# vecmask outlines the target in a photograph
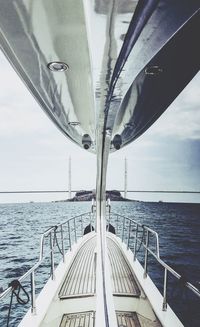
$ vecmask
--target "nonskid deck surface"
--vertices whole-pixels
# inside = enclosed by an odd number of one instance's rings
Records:
[[[93,327],[94,325],[94,312],[92,311],[88,311],[90,312],[82,312],[74,314],[64,314],[61,322],[60,327]]]
[[[96,245],[96,238],[95,236],[84,244],[76,255],[70,267],[60,290],[59,295],[60,299],[61,299],[79,296],[91,296],[95,294],[96,272],[96,255],[95,251]],[[140,291],[138,287],[133,273],[123,253],[114,241],[109,238],[107,238],[109,260],[110,264],[111,278],[113,290],[113,295],[134,296],[140,296]]]
[[[119,327],[123,326],[124,327],[162,327],[159,321],[158,320],[152,321],[140,315],[135,312],[120,311],[116,311],[117,320],[118,326]]]
[[[140,295],[140,291],[135,280],[135,278],[134,274],[123,253],[119,247],[113,240],[108,237],[107,236],[108,253],[110,265],[111,269],[110,268],[111,274],[111,279],[113,287],[113,295],[134,296],[138,296]]]
[[[96,257],[95,253],[96,243],[96,235],[82,246],[76,255],[70,267],[60,290],[59,295],[60,299],[79,296],[89,296],[94,295],[95,291],[96,277]]]
[[[84,312],[69,314],[64,314],[63,316],[59,327],[94,327],[95,323],[95,315],[94,311],[87,311],[89,312]],[[121,327],[121,326],[126,327],[159,327],[161,326],[159,322],[152,322],[149,320],[143,317],[138,315],[134,312],[128,312],[116,311],[117,321],[118,326]]]
[[[117,311],[116,313],[118,326],[129,327],[139,327],[141,326],[138,319],[137,314],[134,312],[121,312]]]

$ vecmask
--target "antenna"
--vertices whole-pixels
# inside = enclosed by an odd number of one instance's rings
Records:
[[[69,161],[68,172],[68,198],[71,199],[71,157],[69,157]]]
[[[124,165],[124,198],[127,198],[127,160],[125,156]]]

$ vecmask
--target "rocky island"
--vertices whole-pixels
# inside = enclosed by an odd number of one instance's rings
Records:
[[[74,197],[70,199],[66,200],[67,201],[73,202],[80,201],[92,201],[92,199],[96,200],[96,194],[95,190],[89,191],[84,190],[76,192]],[[130,201],[132,200],[122,197],[122,196],[120,192],[116,190],[109,190],[111,191],[106,191],[106,199],[108,199],[108,198],[112,201]]]

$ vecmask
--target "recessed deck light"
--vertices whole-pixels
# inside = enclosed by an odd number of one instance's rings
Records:
[[[163,71],[164,70],[160,67],[155,65],[156,66],[150,66],[146,67],[145,72],[146,75],[149,75],[156,76],[162,73]]]
[[[75,127],[80,125],[80,122],[74,121],[70,122],[68,122],[68,125],[73,126]]]
[[[52,62],[48,63],[47,67],[52,71],[55,72],[61,72],[65,71],[69,69],[69,67],[66,63],[62,62],[54,61],[56,62]]]

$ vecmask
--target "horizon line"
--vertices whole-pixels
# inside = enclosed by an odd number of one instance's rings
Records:
[[[182,190],[184,191],[172,190],[127,190],[127,193],[163,193],[185,194],[200,194],[200,191]],[[43,193],[69,193],[69,190],[18,190],[16,191],[0,191],[0,194],[22,194]],[[70,191],[74,193],[82,191],[92,192],[92,190],[72,190]],[[116,191],[123,192],[126,190],[111,189],[113,190],[105,190],[108,191]]]

